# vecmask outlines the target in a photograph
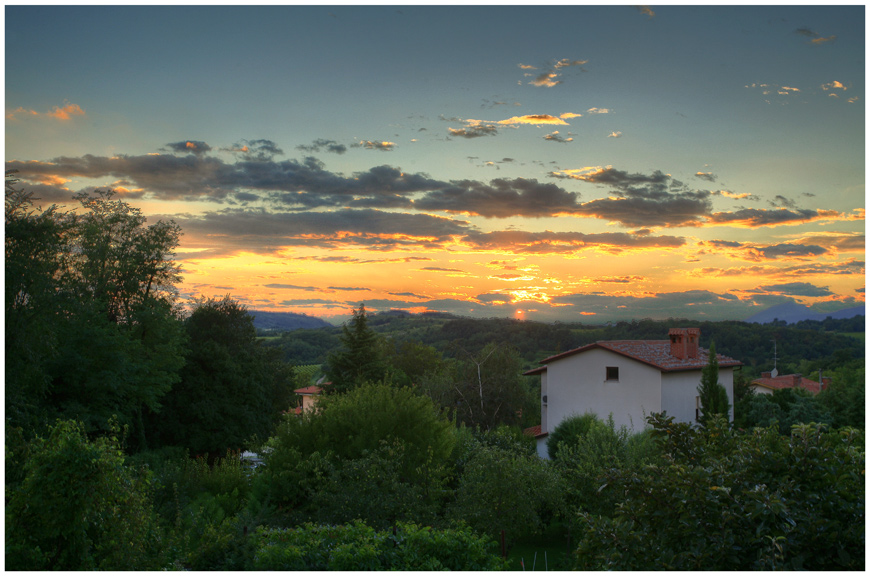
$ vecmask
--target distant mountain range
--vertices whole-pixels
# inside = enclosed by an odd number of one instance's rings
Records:
[[[783,303],[772,307],[764,311],[747,318],[745,322],[764,324],[777,320],[784,321],[791,324],[806,320],[822,321],[829,317],[836,319],[847,319],[857,316],[865,316],[865,305],[843,309],[835,312],[821,313],[814,312],[808,307],[795,303]]]
[[[319,318],[296,313],[286,312],[272,312],[249,310],[249,312],[254,318],[254,325],[256,329],[270,330],[289,331],[300,329],[312,329],[328,327],[333,327],[333,325]]]

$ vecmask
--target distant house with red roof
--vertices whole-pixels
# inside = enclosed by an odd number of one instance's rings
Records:
[[[760,378],[753,380],[750,385],[750,388],[753,392],[763,394],[771,394],[776,390],[780,390],[790,388],[801,388],[815,395],[830,384],[830,378],[822,378],[821,382],[812,380],[804,377],[800,374],[779,375],[775,375],[771,372],[763,372]]]
[[[678,422],[696,422],[700,414],[700,401],[697,391],[701,378],[701,371],[709,361],[709,351],[699,347],[700,330],[696,328],[671,328],[668,340],[630,340],[600,341],[544,359],[540,368],[528,371],[524,375],[541,375],[541,426],[524,431],[536,437],[540,456],[547,458],[546,440],[549,432],[567,417],[591,412],[604,419],[612,415],[616,425],[638,430],[643,428],[646,416],[664,411]],[[743,365],[740,361],[718,354],[719,381],[725,388],[733,407],[733,370]]]
[[[312,385],[294,390],[296,394],[302,397],[302,406],[295,409],[295,414],[300,415],[313,409],[317,401],[319,396],[323,391],[323,386],[327,386],[331,384],[331,382],[326,382],[324,383],[318,383],[318,385]]]

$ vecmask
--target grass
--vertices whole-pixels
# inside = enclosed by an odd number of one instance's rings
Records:
[[[568,531],[564,525],[557,523],[550,527],[543,533],[537,536],[526,538],[512,546],[508,553],[509,570],[514,571],[562,571],[571,570],[572,560],[568,550]]]

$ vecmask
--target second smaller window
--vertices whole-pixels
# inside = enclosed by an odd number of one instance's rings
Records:
[[[611,380],[615,381],[619,381],[619,367],[606,367],[606,380],[611,381]]]

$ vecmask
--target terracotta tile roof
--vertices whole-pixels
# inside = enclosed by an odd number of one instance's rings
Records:
[[[782,375],[775,377],[765,377],[753,380],[751,384],[774,390],[798,387],[802,388],[814,394],[818,394],[821,389],[819,382],[803,377],[799,374],[791,374],[789,375]]]
[[[698,357],[682,359],[671,355],[671,342],[667,340],[615,340],[613,341],[600,341],[544,359],[539,363],[546,364],[576,354],[597,348],[602,348],[657,368],[664,372],[701,369],[707,365],[709,358],[709,351],[699,347]],[[717,360],[720,367],[731,367],[742,366],[741,362],[717,353]]]
[[[313,385],[294,390],[294,393],[302,395],[317,395],[321,393],[323,389],[321,386]],[[322,386],[326,386],[331,384],[331,382],[327,382],[322,384]]]
[[[531,436],[536,438],[546,436],[549,434],[547,433],[542,433],[541,425],[537,425],[523,430],[523,435]]]

